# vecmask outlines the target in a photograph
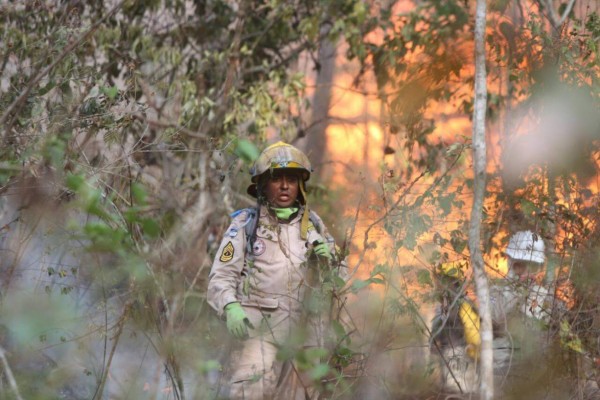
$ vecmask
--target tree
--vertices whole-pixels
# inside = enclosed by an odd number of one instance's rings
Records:
[[[560,286],[567,274],[583,267],[577,260],[587,251],[574,250],[568,238],[576,231],[585,231],[583,220],[578,220],[578,227],[566,222],[574,217],[579,206],[597,196],[595,188],[590,189],[588,176],[596,176],[597,166],[590,155],[596,151],[595,142],[598,118],[590,111],[598,106],[598,77],[597,47],[587,39],[595,36],[597,16],[593,3],[576,6],[569,0],[556,12],[548,2],[495,2],[491,4],[485,41],[489,54],[487,61],[489,70],[486,113],[492,157],[487,165],[488,190],[483,201],[482,230],[483,255],[488,272],[497,273],[501,253],[511,232],[522,229],[539,231],[563,265],[571,263],[571,267],[563,268],[556,282]],[[382,191],[387,194],[398,194],[393,189],[398,182],[411,182],[426,173],[441,177],[447,175],[447,158],[441,155],[461,154],[464,144],[453,135],[436,133],[436,125],[443,119],[433,111],[437,106],[452,109],[442,116],[472,114],[474,105],[469,93],[476,69],[463,54],[472,48],[471,26],[475,12],[467,3],[456,1],[424,1],[413,9],[394,13],[389,25],[382,24],[383,38],[380,42],[361,42],[356,52],[365,47],[370,55],[361,57],[375,72],[383,103],[388,107],[387,132],[400,145],[390,153],[386,167],[396,161],[403,178],[388,180]],[[464,204],[459,198],[463,191],[477,186],[468,178],[459,178],[465,169],[459,160],[448,175],[456,179],[457,195],[450,196],[445,185],[439,193],[433,185],[414,195],[414,202],[396,197],[387,203],[396,206],[398,212],[392,215],[386,207],[386,228],[405,248],[417,251],[420,244],[432,239],[443,247],[426,262],[469,257],[464,252],[466,220],[460,210]],[[428,271],[417,267],[418,282],[426,288]],[[408,207],[422,218],[402,219],[396,215],[406,215]],[[448,222],[436,224],[432,221],[450,216],[459,224]],[[558,385],[550,367],[547,376],[552,385]],[[553,263],[549,263],[547,278],[552,281]],[[586,200],[574,194],[586,192]],[[557,338],[559,332],[551,329],[553,339]],[[578,135],[579,140],[570,140],[570,134]],[[432,212],[431,203],[439,208]]]
[[[380,119],[384,140],[375,131],[366,143],[378,144],[366,150],[377,166],[355,180],[378,190],[364,192],[360,209],[352,211],[344,250],[350,252],[357,275],[345,289],[331,286],[359,296],[373,286],[386,294],[377,306],[358,302],[367,327],[362,344],[340,325],[337,339],[327,353],[292,353],[327,395],[343,397],[350,386],[399,398],[410,389],[422,395],[435,389],[430,376],[407,368],[393,378],[380,360],[393,352],[399,339],[416,350],[431,334],[429,321],[420,314],[435,296],[431,266],[450,259],[475,259],[472,264],[493,273],[510,231],[527,227],[540,231],[555,248],[557,286],[571,297],[573,306],[561,317],[572,329],[550,334],[574,349],[578,339],[586,349],[587,361],[599,356],[595,239],[599,235],[597,172],[598,38],[600,30],[597,9],[571,0],[554,10],[549,1],[490,2],[485,40],[487,54],[487,102],[484,116],[473,100],[473,91],[481,98],[483,84],[475,88],[473,53],[476,10],[473,3],[458,0],[366,3],[354,0],[257,2],[171,0],[100,2],[30,2],[0,4],[0,120],[3,145],[0,150],[0,355],[7,397],[44,398],[62,392],[74,397],[119,396],[121,390],[142,397],[143,382],[150,382],[148,390],[157,394],[166,387],[178,398],[211,397],[224,355],[222,324],[208,311],[204,302],[204,287],[216,243],[228,220],[227,213],[254,203],[243,194],[250,161],[256,156],[257,147],[274,137],[294,141],[303,132],[309,144],[325,151],[312,128],[330,120],[329,105],[308,109],[306,77],[298,69],[298,59],[312,60],[315,69],[329,45],[336,45],[337,62],[357,64],[355,84],[375,80],[374,96],[383,104]],[[481,155],[481,135],[470,137],[464,129],[472,118],[480,134],[485,116],[489,155],[484,177],[479,157],[469,157],[471,146]],[[114,379],[142,371],[138,381],[117,386]],[[28,359],[23,349],[30,346],[49,355]],[[338,214],[348,201],[348,195],[328,207]],[[360,377],[376,375],[384,384],[369,386]],[[480,230],[467,239],[468,226],[481,218]],[[97,355],[97,364],[81,354],[81,349]],[[470,163],[479,160],[475,184]],[[137,362],[139,354],[148,355],[141,370]],[[321,75],[324,88],[335,73]],[[483,181],[488,183],[484,198],[479,197]],[[559,285],[569,275],[573,287]],[[549,117],[569,115],[567,123]],[[462,126],[446,124],[447,121],[463,121]],[[479,293],[483,311],[486,293]],[[482,261],[475,250],[482,244]],[[327,159],[336,153],[327,147]]]
[[[220,325],[203,304],[205,282],[217,239],[234,207],[251,205],[251,198],[239,195],[250,163],[272,127],[277,127],[280,137],[289,141],[297,134],[299,113],[304,112],[304,77],[293,69],[301,54],[312,54],[321,41],[338,34],[319,30],[329,20],[343,20],[355,1],[261,2],[159,0],[150,2],[122,1],[115,4],[77,2],[49,3],[40,2],[2,3],[2,54],[0,98],[2,141],[0,174],[7,256],[2,258],[3,325],[7,330],[7,343],[15,336],[28,340],[10,348],[15,377],[24,397],[33,398],[70,390],[75,397],[98,398],[120,390],[109,378],[110,369],[125,368],[126,339],[146,337],[155,350],[151,363],[166,374],[166,381],[177,398],[203,396],[202,387],[219,368]],[[64,354],[54,355],[48,369],[29,370],[21,364],[23,346],[65,348]],[[37,320],[44,315],[62,317],[66,314],[93,319],[93,324],[68,324],[71,334],[40,335],[40,320],[53,327],[52,318]],[[64,366],[69,358],[81,361],[83,373],[75,368],[77,379],[57,379],[38,386],[25,384],[34,372],[44,376]],[[4,312],[8,308],[22,311],[23,293],[15,289],[24,283],[34,300],[50,296],[56,307],[48,311],[49,301],[35,301],[30,314]],[[100,363],[75,354],[78,348],[94,349],[98,342],[91,332],[100,332],[104,342]],[[26,267],[23,252],[32,256],[49,253],[54,263],[34,262],[37,277],[19,274]],[[199,371],[198,388],[185,386],[183,376],[191,370]],[[106,317],[99,323],[97,306]],[[24,327],[16,333],[11,327]]]
[[[489,303],[490,299],[487,278],[481,248],[481,220],[486,189],[486,166],[487,166],[485,121],[487,92],[485,39],[486,21],[486,0],[478,0],[476,9],[474,38],[475,44],[475,92],[473,118],[473,136],[474,196],[470,222],[469,237],[469,246],[471,261],[474,271],[480,315],[482,320],[481,331],[481,380],[480,394],[483,399],[492,399],[494,395],[492,335],[492,322]]]

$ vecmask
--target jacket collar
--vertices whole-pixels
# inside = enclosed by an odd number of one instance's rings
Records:
[[[276,218],[273,214],[269,212],[268,208],[269,207],[265,205],[261,205],[260,210],[260,216],[262,217],[269,218],[275,220],[276,220]],[[301,219],[305,209],[305,207],[301,205],[296,215],[292,217],[288,223],[292,224],[297,222]]]

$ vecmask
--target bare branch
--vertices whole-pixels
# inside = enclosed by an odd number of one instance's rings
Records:
[[[33,87],[37,85],[41,79],[49,73],[68,55],[76,48],[88,39],[101,25],[107,19],[120,9],[125,0],[122,0],[116,5],[102,18],[93,25],[82,35],[77,39],[66,46],[56,59],[49,65],[38,73],[27,85],[18,97],[9,105],[0,118],[0,126],[4,126],[4,129],[2,133],[2,138],[3,142],[7,133],[11,128],[16,118],[16,114],[9,122],[9,117],[13,111],[17,110],[27,98]]]
[[[173,128],[177,133],[181,133],[192,138],[207,140],[209,139],[207,135],[197,132],[191,130],[176,123],[169,121],[164,121],[152,119],[146,117],[140,113],[133,113],[132,117],[142,122],[147,124],[151,127],[156,128],[164,128],[162,129]]]
[[[131,307],[131,303],[125,304],[124,310],[117,324],[116,328],[117,330],[113,338],[113,345],[109,357],[108,361],[104,367],[105,371],[102,375],[101,380],[94,395],[93,399],[99,399],[103,398],[103,394],[105,385],[109,374],[110,367],[112,363],[116,350],[120,338]]]
[[[562,25],[566,20],[572,9],[575,3],[575,0],[570,0],[570,1],[566,8],[563,14],[558,22],[558,26]]]
[[[21,396],[15,379],[7,359],[5,350],[0,346],[0,357],[2,360],[2,362],[7,379],[14,393],[17,400],[23,400]]]
[[[546,10],[547,17],[551,24],[555,29],[559,28],[566,20],[572,9],[574,5],[576,0],[570,0],[565,9],[564,13],[559,17],[556,12],[554,8],[551,0],[538,0],[539,5]]]

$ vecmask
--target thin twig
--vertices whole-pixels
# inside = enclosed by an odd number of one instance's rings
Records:
[[[15,394],[16,400],[23,400],[21,396],[15,379],[7,359],[5,350],[0,346],[0,358],[2,359],[2,363],[4,368],[5,374],[10,385]]]
[[[177,133],[182,133],[190,137],[198,139],[208,140],[210,138],[206,135],[198,132],[193,131],[189,129],[172,122],[152,119],[146,117],[140,113],[135,113],[130,116],[140,121],[146,123],[151,127],[156,128],[171,128],[175,129]]]
[[[394,204],[378,219],[369,225],[365,232],[364,237],[363,245],[364,249],[368,249],[368,235],[370,230],[390,215],[392,211],[396,209],[409,193],[413,186],[430,170],[426,169],[414,179],[409,184],[402,193]],[[427,190],[431,190],[439,184],[442,180],[456,164],[461,157],[463,148],[455,157],[452,163],[446,171],[432,183],[430,188]]]
[[[101,376],[101,381],[94,397],[94,400],[103,398],[103,394],[106,381],[108,377],[111,364],[115,354],[116,350],[118,344],[126,321],[130,310],[131,304],[126,304],[122,315],[117,325],[117,331],[113,338],[114,342],[107,362],[104,367],[105,371],[102,377]]]
[[[547,17],[551,24],[555,29],[559,28],[567,19],[575,3],[575,0],[570,0],[565,9],[563,14],[559,18],[556,13],[554,9],[551,1],[545,0],[538,0],[538,2],[542,7],[546,9]]]
[[[558,26],[562,25],[566,20],[572,9],[575,3],[575,0],[571,0],[568,5],[567,5],[563,14],[558,22]]]
[[[116,5],[102,18],[93,25],[82,35],[76,40],[67,45],[55,60],[49,65],[37,74],[27,85],[21,93],[6,109],[0,118],[0,125],[5,127],[2,134],[3,141],[5,136],[10,129],[14,120],[16,119],[16,113],[10,121],[9,123],[5,123],[9,120],[9,117],[27,98],[33,87],[37,85],[41,79],[51,72],[59,63],[77,47],[88,39],[101,25],[106,19],[110,17],[121,7],[125,0],[122,0]]]

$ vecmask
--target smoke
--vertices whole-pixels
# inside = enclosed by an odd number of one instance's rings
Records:
[[[595,173],[595,168],[590,159],[592,142],[600,136],[600,119],[592,98],[582,90],[562,86],[558,86],[546,92],[531,103],[527,104],[525,112],[527,116],[521,120],[528,128],[524,134],[515,135],[508,141],[504,157],[504,167],[505,179],[516,180],[533,165],[546,166],[556,173],[576,173],[581,176],[590,176]],[[513,126],[520,125],[516,122]]]

